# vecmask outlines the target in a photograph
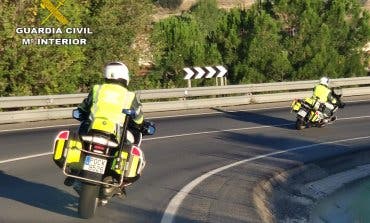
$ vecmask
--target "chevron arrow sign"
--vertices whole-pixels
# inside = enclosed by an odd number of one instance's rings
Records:
[[[220,65],[219,66],[215,66],[197,67],[193,67],[189,68],[189,67],[182,69],[184,70],[186,74],[184,78],[185,80],[194,79],[207,78],[218,77],[222,77],[226,75],[227,71],[228,70],[224,67]]]

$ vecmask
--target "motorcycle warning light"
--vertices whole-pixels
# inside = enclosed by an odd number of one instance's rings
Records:
[[[133,146],[131,150],[131,154],[137,156],[141,156],[141,152],[139,148],[135,146]]]
[[[57,139],[59,139],[68,140],[69,136],[69,131],[63,131],[59,132],[59,134],[57,135]]]

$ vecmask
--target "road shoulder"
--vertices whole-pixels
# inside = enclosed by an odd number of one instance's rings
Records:
[[[370,176],[369,159],[370,151],[360,151],[355,153],[337,157],[327,160],[319,161],[297,167],[281,173],[277,174],[273,177],[260,183],[254,191],[258,194],[256,202],[258,204],[258,211],[264,220],[264,222],[310,222],[310,217],[315,206],[321,201],[347,185],[359,180]]]

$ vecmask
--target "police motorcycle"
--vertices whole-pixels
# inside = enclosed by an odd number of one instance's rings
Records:
[[[336,119],[335,112],[337,112],[338,108],[342,108],[346,105],[341,101],[342,93],[342,89],[332,89],[332,98],[331,103],[322,103],[317,99],[311,97],[307,97],[303,99],[296,99],[292,102],[291,107],[291,112],[296,112],[296,121],[295,126],[298,131],[307,127],[324,127],[325,125],[333,123]]]
[[[78,213],[81,218],[89,218],[93,217],[98,206],[107,204],[108,200],[115,196],[121,197],[125,195],[125,190],[124,188],[136,181],[141,175],[146,163],[143,151],[140,148],[143,135],[153,135],[156,130],[154,123],[145,121],[141,130],[134,133],[128,127],[129,119],[134,119],[137,115],[134,109],[122,109],[125,116],[125,121],[122,127],[103,118],[95,118],[91,126],[100,126],[100,128],[91,128],[86,135],[78,135],[77,133],[66,130],[58,133],[54,141],[53,160],[62,170],[69,180],[67,186],[72,186],[79,195]],[[73,112],[73,118],[82,121],[82,116],[77,108]],[[118,134],[114,135],[103,130],[110,128],[116,128]]]

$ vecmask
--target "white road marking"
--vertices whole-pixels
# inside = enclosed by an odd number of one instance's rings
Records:
[[[17,161],[27,159],[39,157],[49,155],[50,155],[54,152],[48,152],[46,153],[36,154],[22,157],[14,158],[0,161],[0,165],[1,164]]]
[[[231,164],[217,168],[206,173],[198,177],[189,183],[180,190],[170,201],[163,215],[160,223],[173,223],[174,219],[179,208],[185,198],[192,190],[206,179],[220,172],[230,168],[238,165],[256,160],[265,158],[284,153],[311,148],[324,145],[344,142],[360,140],[365,139],[369,139],[370,136],[365,136],[361,137],[338,140],[313,144],[303,146],[295,147],[288,149],[279,151],[257,156],[252,158],[245,159]]]
[[[14,129],[4,130],[0,130],[0,133],[4,132],[8,132],[28,130],[32,130],[41,129],[51,128],[64,127],[68,127],[77,126],[80,124],[65,124],[63,125],[54,125],[46,126],[32,127],[24,128]]]
[[[165,136],[155,137],[143,139],[143,141],[149,141],[153,140],[164,139],[180,137],[198,135],[209,134],[225,132],[239,131],[257,129],[267,128],[278,127],[293,125],[295,124],[293,123],[284,123],[286,124],[272,125],[267,125],[248,127],[242,128],[238,128],[221,130],[207,131],[191,133],[178,134]],[[53,152],[46,152],[48,153],[43,153],[37,154],[21,157],[4,160],[0,161],[0,164],[7,163],[15,161],[44,156],[53,154],[51,153]],[[343,120],[359,119],[364,118],[370,118],[370,116],[359,116],[355,117],[341,118],[336,121]]]
[[[148,141],[152,140],[163,139],[179,137],[197,135],[208,134],[224,132],[240,131],[244,130],[259,129],[263,128],[280,127],[285,126],[294,125],[294,123],[284,123],[286,124],[270,125],[264,125],[251,127],[239,128],[230,129],[222,130],[207,131],[201,132],[192,133],[188,133],[173,135],[157,137],[143,139],[143,141]],[[366,118],[370,118],[370,116],[356,116],[358,117],[339,118],[338,117],[337,121],[344,120],[361,119]]]
[[[169,116],[152,117],[150,118],[156,119],[169,118],[176,117],[193,116],[206,115],[224,113],[233,113],[246,111],[267,110],[277,109],[284,108],[288,108],[292,106],[276,106],[276,107],[258,108],[242,109],[238,110],[222,111],[217,111],[200,113],[184,114]],[[363,99],[365,100],[361,100],[347,101],[346,103],[366,102],[369,102],[369,100]],[[222,107],[221,108],[222,110]]]
[[[336,119],[338,120],[346,120],[359,119],[366,118],[370,118],[370,116],[355,116],[357,117],[353,117],[341,118]]]
[[[254,129],[267,128],[273,127],[277,127],[289,125],[292,125],[292,123],[288,123],[290,124],[270,125],[271,126],[266,125],[264,126],[260,126],[241,128],[231,129],[221,130],[209,131],[192,133],[184,134],[173,135],[157,137],[143,139],[143,141],[148,141],[160,139],[164,139],[171,138],[188,136],[205,134],[209,134],[223,132],[237,131]],[[7,163],[15,161],[44,156],[53,154],[53,152],[46,152],[48,153],[43,153],[37,154],[21,157],[4,160],[0,161],[0,164]]]
[[[177,117],[196,116],[207,115],[225,113],[233,113],[247,111],[265,110],[269,110],[283,108],[287,108],[291,106],[276,106],[278,107],[260,108],[243,109],[239,110],[221,111],[217,111],[200,113],[182,114],[178,115],[166,116],[150,117],[150,119],[156,119],[173,118]],[[72,124],[68,125],[56,125],[46,126],[36,127],[22,128],[6,130],[0,130],[0,133],[5,132],[9,132],[26,130],[41,129],[49,128],[64,127],[78,126],[80,124]],[[354,101],[347,101],[347,103],[353,103],[357,102],[370,101],[368,100],[356,100]]]
[[[289,106],[284,106],[280,107],[260,108],[251,109],[239,110],[234,110],[222,112],[223,111],[217,111],[201,113],[182,114],[178,115],[166,116],[150,117],[149,119],[155,119],[174,118],[179,117],[194,116],[209,115],[213,114],[228,113],[233,113],[245,111],[265,110],[269,110],[281,108],[286,108]],[[9,132],[26,130],[43,129],[49,128],[64,127],[78,126],[80,124],[73,124],[67,125],[53,125],[37,127],[33,127],[14,129],[4,130],[0,130],[0,133],[5,132]]]
[[[293,151],[306,149],[322,145],[332,144],[342,142],[352,141],[370,138],[370,136],[366,136],[362,137],[352,138],[320,143],[297,147],[266,154],[243,160],[215,169],[209,172],[204,174],[197,178],[192,181],[184,187],[172,198],[165,211],[161,219],[161,223],[172,223],[176,214],[178,209],[182,202],[192,189],[209,177],[215,174],[232,167],[248,162],[276,155]],[[195,135],[208,134],[223,132],[237,131],[255,129],[277,127],[291,125],[294,123],[287,123],[289,124],[271,125],[257,126],[251,127],[230,129],[222,130],[208,131],[192,133],[173,135],[158,137],[148,138],[142,141],[148,141],[153,140],[180,137]],[[21,157],[3,160],[0,163],[1,164],[22,160],[50,155],[54,152],[43,153],[37,154]],[[342,118],[337,120],[345,120],[365,118],[369,118],[370,116],[359,116],[357,117]]]
[[[173,135],[157,137],[143,139],[143,141],[147,141],[161,139],[165,139],[179,137],[197,135],[210,134],[214,133],[227,132],[238,131],[256,129],[266,128],[277,127],[286,126],[290,125],[294,125],[294,123],[286,123],[288,124],[270,125],[266,125],[250,127],[240,128],[229,129],[221,130],[207,131],[192,133],[188,133]]]

